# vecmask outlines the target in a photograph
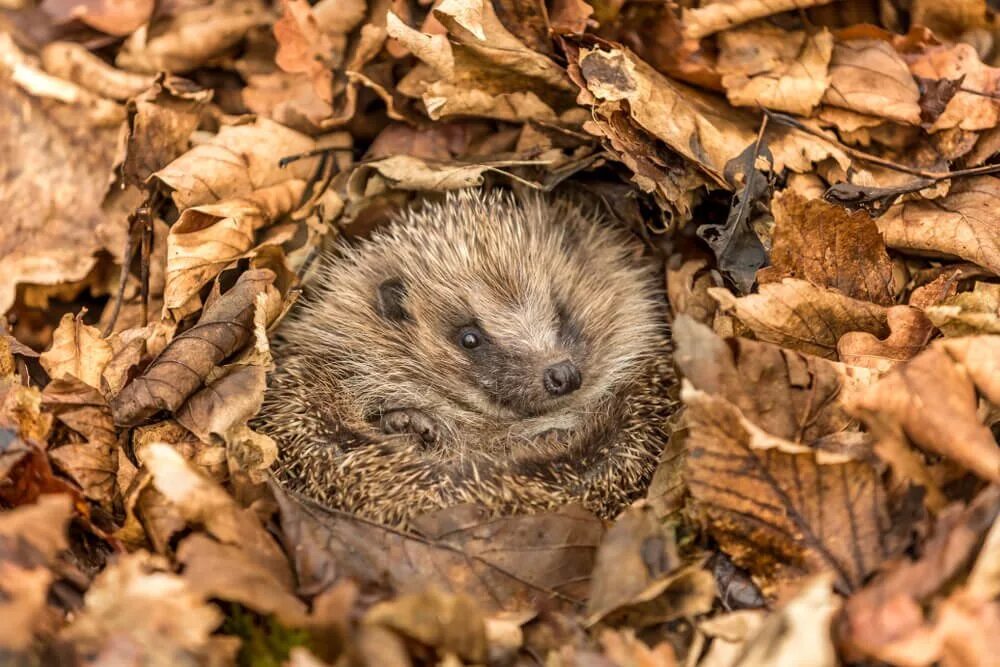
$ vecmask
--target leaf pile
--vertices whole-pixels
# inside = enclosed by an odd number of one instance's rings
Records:
[[[222,0],[218,2],[10,0],[0,4],[0,582],[0,662],[6,664],[283,665],[861,665],[994,665],[1000,646],[1000,180],[1000,25],[985,0],[848,2],[793,0],[654,3],[637,0]],[[573,506],[534,516],[493,517],[482,507],[462,506],[420,517],[409,533],[329,511],[271,486],[267,473],[278,445],[251,427],[273,365],[268,340],[312,274],[318,252],[337,237],[364,235],[410,201],[452,189],[499,183],[526,189],[586,188],[662,253],[683,403],[647,497],[607,524]]]

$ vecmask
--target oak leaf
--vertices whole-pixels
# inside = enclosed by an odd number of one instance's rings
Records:
[[[885,311],[890,334],[884,339],[880,339],[868,332],[850,332],[843,335],[837,343],[837,352],[840,360],[853,366],[861,366],[873,369],[879,373],[887,372],[897,365],[913,357],[925,348],[930,339],[934,334],[934,327],[925,315],[920,310],[907,306],[894,306]]]
[[[81,315],[76,316],[65,314],[53,335],[53,343],[50,349],[40,355],[39,361],[53,379],[61,379],[66,376],[71,376],[97,389],[101,388],[101,380],[102,374],[113,355],[111,347],[96,328],[84,323]]]

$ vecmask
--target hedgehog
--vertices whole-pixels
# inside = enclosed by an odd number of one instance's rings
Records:
[[[479,504],[495,514],[533,513],[575,503],[609,519],[644,492],[669,434],[668,423],[676,402],[660,266],[632,234],[611,224],[597,209],[576,197],[516,194],[498,190],[464,190],[407,211],[366,239],[337,247],[323,258],[305,296],[272,341],[275,364],[257,425],[278,442],[279,459],[274,472],[280,485],[330,508],[403,527],[419,514],[466,503]]]

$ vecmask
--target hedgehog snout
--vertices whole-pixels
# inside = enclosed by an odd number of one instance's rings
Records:
[[[553,396],[564,396],[578,389],[581,385],[582,378],[579,369],[569,360],[564,360],[546,368],[543,373],[543,383],[547,392]]]

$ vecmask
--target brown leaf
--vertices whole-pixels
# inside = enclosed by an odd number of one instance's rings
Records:
[[[255,365],[237,365],[187,400],[177,413],[178,422],[205,442],[211,442],[212,434],[224,437],[236,426],[244,424],[257,413],[263,400],[264,391],[266,384],[266,372],[263,367]]]
[[[122,556],[98,575],[86,593],[84,608],[62,632],[61,637],[72,642],[78,656],[102,654],[105,664],[122,664],[125,659],[151,665],[198,664],[220,649],[212,633],[222,620],[222,615],[217,608],[206,603],[204,597],[191,589],[184,579],[172,573],[166,560],[141,551]]]
[[[154,0],[43,0],[40,7],[57,22],[62,23],[78,20],[87,25],[103,32],[117,36],[124,36],[128,35],[147,22],[152,14],[154,7]]]
[[[55,331],[51,348],[40,355],[39,361],[53,379],[62,379],[67,376],[75,378],[94,388],[100,388],[102,374],[113,354],[110,344],[104,339],[96,328],[83,323],[82,315],[75,316],[66,313]]]
[[[772,209],[775,219],[771,255],[772,266],[758,273],[759,282],[773,282],[782,277],[800,278],[820,286],[834,289],[851,298],[887,305],[894,303],[892,265],[875,222],[863,211],[847,212],[844,208],[819,199],[809,200],[792,191],[785,191],[772,198]]]
[[[84,46],[74,42],[60,42],[48,43],[41,51],[41,61],[46,72],[55,76],[72,82],[102,97],[123,102],[130,98],[143,92],[154,83],[154,78],[148,75],[137,74],[120,70],[111,66]]]
[[[562,69],[546,56],[531,49],[505,27],[497,17],[492,3],[485,0],[444,0],[433,9],[435,18],[445,26],[452,41],[443,35],[427,35],[410,28],[395,13],[389,12],[386,26],[388,34],[421,60],[424,65],[410,71],[398,84],[399,93],[422,100],[429,116],[434,119],[458,115],[479,116],[514,121],[533,119],[555,120],[557,113],[572,105],[573,86]]]
[[[288,180],[273,186],[263,188],[238,199],[228,199],[217,203],[194,206],[183,211],[175,224],[171,226],[167,239],[167,262],[164,307],[170,309],[182,309],[210,281],[232,262],[248,255],[255,244],[255,233],[297,208],[306,183],[299,180]]]
[[[962,292],[943,300],[936,305],[926,307],[924,311],[931,322],[947,336],[953,337],[980,334],[1000,334],[1000,285],[982,282],[976,282],[972,292]]]
[[[1000,406],[1000,353],[1000,336],[976,336],[945,340],[938,343],[964,370],[980,392],[995,406]]]
[[[304,73],[309,77],[318,96],[328,103],[333,102],[332,75],[331,69],[334,44],[321,29],[307,1],[303,0],[282,0],[282,16],[274,25],[274,34],[278,44],[275,61],[282,70],[291,73]]]
[[[588,597],[587,624],[592,625],[600,621],[613,625],[627,625],[637,629],[685,617],[691,617],[710,611],[716,595],[714,577],[698,563],[683,568],[677,555],[674,533],[662,524],[650,505],[643,505],[625,510],[602,540],[591,577],[591,589]]]
[[[378,603],[369,610],[361,621],[366,624],[382,626],[438,651],[439,655],[454,655],[469,663],[484,663],[487,655],[487,645],[484,617],[474,599],[464,595],[444,593],[433,589],[420,593],[405,594],[390,601]]]
[[[830,66],[830,85],[824,96],[824,102],[831,105],[912,125],[920,125],[921,111],[919,104],[920,91],[905,61],[888,42],[878,39],[856,39],[839,42],[835,45]]]
[[[995,214],[1000,196],[1000,179],[990,175],[960,180],[954,184],[946,197],[933,200],[904,201],[893,206],[877,222],[888,246],[901,251],[942,256],[960,257],[990,270],[995,274],[1000,274],[1000,225]]]
[[[0,64],[0,182],[0,201],[4,202],[3,232],[0,238],[0,313],[6,312],[14,302],[16,288],[20,284],[52,285],[82,281],[95,265],[94,253],[101,248],[93,230],[105,219],[101,207],[110,178],[118,123],[98,123],[87,112],[83,103],[72,98],[66,103],[30,95],[13,79],[7,65]],[[0,63],[13,61],[20,76],[31,75],[32,69],[17,62],[22,57],[6,32],[0,35]]]
[[[188,149],[191,134],[198,126],[202,110],[212,97],[212,91],[202,89],[191,82],[178,77],[161,74],[128,103],[127,138],[125,163],[122,167],[125,183],[140,186],[155,172],[165,167]]]
[[[896,545],[887,544],[888,519],[887,500],[877,470],[869,463],[854,458],[849,451],[826,450],[820,443],[829,436],[845,432],[851,421],[836,401],[848,379],[832,363],[737,338],[732,348],[702,325],[682,316],[675,321],[676,362],[690,384],[682,391],[689,428],[686,476],[696,506],[725,551],[740,565],[749,569],[768,592],[815,572],[834,571],[838,587],[846,591],[858,587]]]
[[[896,562],[890,569],[848,599],[837,627],[838,640],[848,657],[858,661],[864,657],[901,664],[929,664],[940,658],[941,640],[930,635],[925,626],[921,605],[928,603],[968,567],[975,556],[985,534],[994,523],[1000,511],[1000,495],[994,485],[986,489],[966,508],[956,504],[942,512],[937,522],[934,533],[926,543],[920,559]]]
[[[205,310],[195,326],[176,337],[143,374],[124,387],[111,403],[116,424],[135,426],[161,410],[174,411],[195,391],[202,385],[211,370],[246,344],[252,337],[256,295],[275,289],[271,285],[276,275],[269,270],[261,269],[244,272],[233,287]]]
[[[867,332],[850,332],[842,336],[837,344],[837,350],[840,360],[850,365],[871,368],[880,374],[884,374],[900,363],[904,362],[923,350],[934,333],[934,326],[920,310],[907,306],[895,306],[887,309],[886,314],[890,334],[883,340]]]
[[[676,667],[677,661],[674,649],[668,641],[663,641],[653,647],[649,647],[646,643],[636,637],[634,630],[628,629],[619,632],[609,629],[603,629],[600,635],[599,640],[608,658],[616,665],[640,665],[644,667]]]
[[[550,20],[553,31],[558,34],[582,34],[588,26],[595,24],[591,17],[594,12],[594,8],[584,0],[554,0],[550,14]]]
[[[0,612],[5,620],[0,626],[0,655],[27,650],[33,641],[35,632],[40,629],[45,613],[47,595],[54,576],[49,566],[53,565],[58,552],[68,546],[66,531],[72,512],[72,499],[63,495],[46,495],[39,498],[36,504],[22,506],[0,514]]]
[[[199,532],[187,538],[178,547],[177,560],[184,565],[183,577],[191,589],[203,597],[236,602],[263,615],[273,614],[283,623],[289,626],[301,626],[307,617],[307,606],[293,594],[288,581],[268,569],[268,563],[256,558],[254,553],[238,544],[222,544]]]
[[[913,75],[932,80],[961,80],[961,89],[948,102],[944,110],[929,128],[930,133],[952,128],[960,128],[964,130],[986,130],[996,126],[1000,118],[996,103],[990,96],[1000,89],[1000,69],[985,65],[980,59],[974,47],[969,44],[961,43],[926,47],[921,53],[907,58]]]
[[[526,608],[541,600],[578,604],[584,596],[603,528],[601,521],[576,507],[534,515],[489,518],[483,507],[461,506],[418,518],[419,533],[400,532],[349,515],[328,511],[310,501],[278,493],[283,531],[288,535],[310,536],[310,542],[322,541],[328,561],[365,584],[388,584],[399,592],[419,592],[432,585],[449,592],[470,594],[485,610]]]
[[[833,0],[733,0],[728,2],[713,3],[694,9],[684,9],[682,17],[685,36],[692,39],[698,39],[743,23],[791,10],[800,10],[826,4]]]
[[[221,0],[207,5],[193,6],[157,22],[155,30],[138,30],[128,37],[116,57],[116,65],[127,70],[156,74],[161,71],[178,73],[193,69],[220,55],[238,43],[250,28],[263,24],[269,19],[267,11],[259,0]]]
[[[923,449],[951,458],[987,481],[1000,481],[1000,450],[989,429],[982,424],[977,414],[976,389],[969,372],[952,358],[942,345],[937,344],[902,365],[852,401],[850,409],[867,421],[881,421],[898,424],[910,439]]]
[[[799,279],[786,278],[778,282],[759,285],[759,293],[737,298],[724,288],[709,288],[709,293],[719,301],[722,310],[730,311],[760,339],[811,354],[832,359],[836,358],[837,343],[843,335],[853,331],[864,331],[883,337],[889,334],[886,308],[867,301],[849,298],[840,293]]]
[[[821,100],[828,84],[827,68],[830,61],[834,42],[833,36],[826,28],[812,34],[803,31],[789,31],[765,24],[754,25],[726,31],[719,35],[720,53],[717,68],[722,75],[722,82],[729,101],[735,106],[761,107],[805,116],[809,116]]]

